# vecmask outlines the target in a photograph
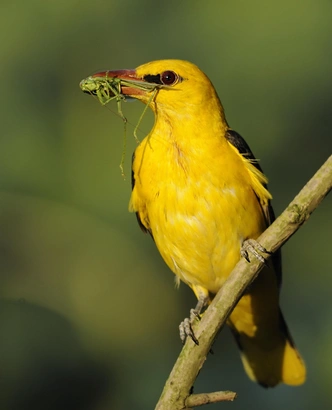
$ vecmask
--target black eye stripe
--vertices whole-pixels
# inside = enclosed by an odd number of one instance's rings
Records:
[[[178,76],[175,72],[169,70],[167,71],[162,72],[164,73],[154,75],[148,74],[143,77],[143,79],[147,82],[160,85],[172,85],[177,82],[182,80],[182,78]]]
[[[162,83],[160,74],[156,74],[158,75],[146,75],[142,78],[146,81],[150,83],[153,83],[162,85],[164,83]]]

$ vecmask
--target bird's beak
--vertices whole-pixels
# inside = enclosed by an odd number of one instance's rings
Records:
[[[119,70],[99,72],[93,75],[88,77],[80,82],[80,88],[85,92],[96,95],[96,92],[100,89],[101,85],[105,88],[105,84],[110,86],[108,91],[111,98],[119,94],[136,98],[143,96],[148,92],[157,88],[158,84],[149,83],[142,78],[139,78],[136,73],[136,70],[125,69],[123,70]]]

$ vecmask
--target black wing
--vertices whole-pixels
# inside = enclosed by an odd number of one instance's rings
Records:
[[[239,152],[242,155],[247,159],[251,160],[253,165],[260,171],[263,172],[257,160],[246,142],[239,133],[233,130],[228,130],[226,133],[226,138]],[[275,269],[277,277],[279,287],[280,287],[282,280],[281,252],[279,248],[271,257],[273,265]],[[268,226],[275,220],[275,216],[270,199],[267,205],[265,206],[261,204],[262,209]]]

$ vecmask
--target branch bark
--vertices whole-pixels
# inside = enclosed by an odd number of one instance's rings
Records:
[[[199,341],[199,346],[195,345],[189,338],[182,350],[169,376],[155,410],[183,410],[192,405],[190,400],[194,395],[190,395],[190,391],[218,333],[247,287],[256,277],[263,266],[261,262],[253,258],[250,264],[243,259],[240,260],[206,311],[201,320],[194,327],[195,334]],[[331,189],[332,185],[332,155],[327,160],[284,211],[266,231],[258,238],[258,242],[273,253],[286,242],[307,220]],[[214,400],[206,402],[210,404]]]
[[[221,391],[217,392],[209,393],[195,394],[191,394],[186,400],[186,405],[188,409],[194,407],[202,406],[202,405],[206,404],[219,402],[226,401],[234,401],[236,397],[236,393],[235,393],[231,391]]]

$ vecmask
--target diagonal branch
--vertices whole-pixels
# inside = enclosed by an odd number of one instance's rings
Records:
[[[253,259],[250,265],[242,258],[236,266],[206,311],[201,320],[194,329],[195,334],[199,341],[198,347],[188,337],[188,339],[179,356],[164,387],[162,394],[154,410],[183,410],[192,405],[190,391],[218,333],[247,287],[256,277],[263,266],[262,262]],[[284,211],[266,231],[258,238],[258,242],[267,249],[274,252],[286,242],[306,221],[331,189],[332,185],[332,155],[327,160]],[[211,400],[204,403],[212,403]]]

